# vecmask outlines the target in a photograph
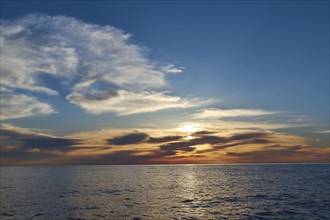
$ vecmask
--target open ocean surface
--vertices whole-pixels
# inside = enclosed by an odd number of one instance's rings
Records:
[[[330,219],[330,164],[319,165],[297,164],[283,165],[174,165],[154,166],[73,166],[51,167],[1,167],[1,208],[0,219],[119,219],[150,219],[154,220],[169,219],[313,219]]]

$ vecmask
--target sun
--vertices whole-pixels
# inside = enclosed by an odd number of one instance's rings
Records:
[[[185,125],[178,128],[179,131],[189,133],[193,133],[197,131],[198,131],[198,129],[195,125],[191,124],[187,125]]]

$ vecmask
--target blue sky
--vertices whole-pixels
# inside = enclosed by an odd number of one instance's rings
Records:
[[[2,123],[12,128],[40,129],[45,133],[59,136],[102,129],[139,129],[156,128],[169,129],[189,125],[199,130],[222,129],[244,132],[248,129],[259,129],[306,138],[306,146],[324,148],[329,146],[329,1],[160,1],[118,2],[96,1],[1,1],[1,23],[9,30],[20,24],[25,30],[24,34],[6,38],[5,49],[9,55],[2,53],[2,57],[22,63],[34,57],[37,64],[25,64],[24,71],[30,71],[25,80],[32,79],[31,85],[16,82],[14,86],[10,85],[10,77],[2,83],[7,98],[1,104],[9,107],[3,110],[7,116],[3,117]],[[96,45],[92,33],[86,36],[82,29],[113,35],[120,47],[106,46],[107,38],[98,37]],[[71,67],[62,64],[66,58],[75,59],[71,53],[78,53],[79,69],[74,70],[78,76],[68,77]],[[36,110],[17,111],[17,103],[22,99],[29,100],[27,105],[38,106]],[[133,67],[145,71],[140,76],[127,69],[128,57],[136,62],[129,63],[129,68]],[[82,52],[89,51],[92,46],[103,53],[88,56]],[[22,77],[22,69],[10,64],[8,69]],[[91,68],[96,74],[83,72],[87,62],[95,62]],[[124,71],[108,75],[107,68],[117,70],[126,67]],[[73,34],[55,22],[71,25]],[[91,98],[105,100],[109,105],[92,102]],[[112,56],[124,58],[113,63],[107,63]],[[40,51],[29,51],[39,44],[45,47]],[[17,52],[23,38],[25,43],[23,52]],[[41,69],[46,73],[51,66],[55,68],[48,74],[35,73]],[[52,61],[43,63],[44,56],[52,56]],[[136,104],[147,102],[148,109]],[[38,29],[38,18],[45,26]],[[116,28],[110,31],[105,28],[109,26]],[[251,124],[258,124],[257,128],[251,128]],[[93,77],[100,77],[90,84]],[[49,40],[56,35],[56,41]],[[127,105],[136,106],[135,110]],[[58,49],[65,44],[69,46]],[[40,86],[39,92],[35,86]]]

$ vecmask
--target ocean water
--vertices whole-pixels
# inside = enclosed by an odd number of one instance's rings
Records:
[[[52,167],[1,167],[1,208],[0,219],[126,219],[150,219],[154,220],[169,219],[311,219],[330,219],[330,165],[303,165],[221,165],[129,166],[74,166]]]

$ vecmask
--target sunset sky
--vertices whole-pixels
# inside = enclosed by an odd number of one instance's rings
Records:
[[[1,1],[1,165],[139,164],[186,163],[200,164],[211,163],[255,163],[330,162],[329,153],[329,1],[143,1],[137,2],[73,1]]]

